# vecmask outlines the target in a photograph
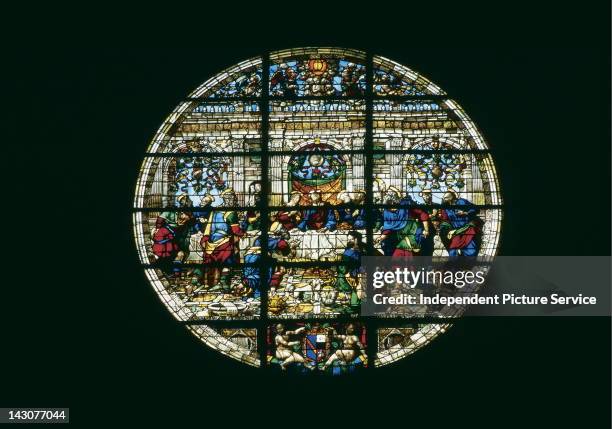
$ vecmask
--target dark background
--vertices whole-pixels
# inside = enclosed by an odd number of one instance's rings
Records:
[[[338,46],[369,49],[424,74],[455,98],[479,126],[492,149],[506,206],[500,251],[502,255],[610,255],[610,78],[609,11],[592,9],[528,10],[505,19],[501,28],[487,19],[469,23],[452,19],[416,29],[410,16],[392,8],[388,13],[407,17],[403,24],[369,31],[359,26],[327,32],[319,21],[299,33],[270,26],[268,32],[247,24],[237,29],[222,23],[199,23],[193,36],[181,33],[175,42],[137,36],[135,41],[116,34],[113,21],[106,21],[89,39],[79,30],[46,41],[47,32],[33,44],[13,49],[23,67],[5,87],[21,96],[22,106],[8,109],[26,124],[10,127],[7,136],[21,143],[7,147],[6,169],[25,208],[5,209],[11,216],[6,228],[7,302],[0,395],[1,406],[70,406],[72,421],[84,423],[121,417],[133,421],[184,418],[211,425],[214,414],[235,422],[292,425],[297,422],[344,425],[370,414],[376,426],[418,420],[436,427],[447,422],[494,427],[500,422],[525,425],[580,425],[610,427],[610,318],[498,318],[459,320],[450,331],[413,356],[381,369],[350,377],[280,377],[253,369],[210,350],[174,321],[146,281],[133,244],[131,218],[133,192],[143,153],[158,127],[180,100],[205,80],[225,68],[264,51],[298,46]],[[490,11],[496,20],[505,13]],[[459,40],[455,31],[470,35]]]

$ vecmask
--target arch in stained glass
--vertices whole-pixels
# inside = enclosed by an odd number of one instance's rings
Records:
[[[449,328],[450,324],[372,321],[361,320],[358,309],[364,296],[363,275],[354,265],[363,254],[390,254],[398,247],[387,236],[385,212],[408,202],[418,203],[436,233],[411,251],[441,255],[467,251],[491,257],[497,253],[502,215],[502,200],[493,160],[483,136],[461,107],[435,84],[413,70],[385,58],[350,49],[326,48],[301,48],[274,52],[239,63],[211,78],[186,97],[162,124],[147,149],[137,182],[133,218],[137,249],[146,277],[173,316],[208,346],[250,365],[308,373],[313,370],[338,374],[384,365],[413,353]],[[444,227],[453,221],[452,209],[443,208],[450,196],[470,208],[479,240],[450,240]],[[348,342],[353,353],[343,354]],[[451,231],[462,231],[457,224]]]

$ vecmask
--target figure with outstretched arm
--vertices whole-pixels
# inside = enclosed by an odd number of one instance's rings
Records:
[[[230,290],[230,285],[226,282],[220,283],[222,270],[220,266],[215,264],[225,265],[229,266],[239,261],[239,256],[237,242],[239,238],[243,236],[245,232],[240,225],[240,216],[234,209],[223,209],[223,207],[231,207],[236,206],[236,196],[234,191],[230,188],[221,193],[223,204],[219,211],[216,209],[210,212],[200,243],[203,250],[203,258],[205,275],[204,280],[206,284],[209,288]],[[209,264],[213,264],[213,266],[206,267]]]
[[[398,205],[395,207],[385,208],[383,212],[383,224],[381,230],[381,236],[375,240],[376,244],[380,243],[384,254],[388,256],[409,258],[416,255],[420,255],[420,241],[430,235],[429,226],[429,214],[425,211],[415,206],[415,202],[409,197],[401,198],[401,192],[392,186],[387,191],[386,204]]]
[[[275,356],[280,362],[281,360],[280,366],[282,370],[286,370],[288,365],[292,363],[300,363],[308,368],[313,369],[307,365],[305,358],[301,355],[293,351],[293,347],[301,343],[298,341],[291,341],[289,337],[302,334],[306,329],[304,326],[293,331],[287,331],[282,323],[276,326],[276,333],[275,341],[276,349]]]
[[[361,354],[366,355],[365,348],[355,333],[355,327],[352,323],[347,326],[345,335],[340,335],[332,328],[330,328],[329,334],[333,337],[340,339],[342,343],[339,349],[332,354],[324,365],[322,369],[325,370],[335,362],[339,361],[344,364],[349,365]]]
[[[301,212],[293,207],[299,205],[302,194],[297,191],[293,191],[290,195],[289,201],[285,205],[286,208],[277,212],[275,221],[276,220],[282,224],[285,230],[290,231],[298,226],[301,220]]]
[[[345,207],[337,209],[338,218],[337,229],[344,230],[365,229],[366,222],[365,209],[362,207]],[[365,191],[356,190],[352,195],[347,191],[342,191],[338,193],[337,198],[342,204],[353,204],[357,206],[363,205],[365,200]]]

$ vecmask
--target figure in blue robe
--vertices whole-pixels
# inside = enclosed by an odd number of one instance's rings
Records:
[[[261,294],[260,288],[261,284],[261,279],[260,274],[263,269],[264,275],[263,282],[267,285],[272,277],[275,267],[273,263],[266,269],[256,264],[261,260],[261,239],[257,238],[252,246],[246,253],[244,259],[245,266],[243,269],[243,283],[249,290],[251,295],[255,298],[259,298]],[[279,252],[287,255],[290,249],[287,241],[279,237],[272,236],[268,238],[268,248],[269,252]]]
[[[480,238],[482,230],[482,221],[478,216],[478,210],[476,206],[465,198],[457,198],[455,194],[451,192],[447,192],[443,198],[443,203],[460,207],[454,208],[447,208],[440,210],[439,218],[442,222],[440,226],[440,235],[445,239],[448,252],[450,257],[463,256],[474,257],[478,255],[480,244]]]
[[[429,214],[416,206],[416,203],[409,195],[399,201],[399,207],[387,209],[383,210],[383,222],[381,230],[386,237],[382,242],[381,246],[386,256],[396,256],[394,253],[406,255],[420,254],[421,243],[425,238],[423,234],[424,228],[424,222],[429,222]]]
[[[383,210],[381,232],[391,232],[386,239],[381,242],[381,247],[385,256],[391,256],[399,243],[399,239],[397,235],[392,233],[393,232],[402,230],[407,225],[408,219],[408,212],[407,205],[408,201],[402,199],[400,203],[401,207],[392,209],[386,208]]]
[[[338,209],[339,223],[343,223],[347,224],[354,229],[365,229],[366,225],[365,214],[365,209],[361,208],[357,209],[350,208]]]

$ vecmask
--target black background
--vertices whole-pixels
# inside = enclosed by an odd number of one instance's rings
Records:
[[[610,79],[609,11],[588,8],[559,11],[526,9],[504,20],[501,27],[487,18],[471,23],[452,18],[418,29],[411,25],[415,15],[394,9],[385,12],[407,17],[402,25],[382,25],[375,31],[350,26],[351,17],[335,31],[318,20],[297,32],[281,27],[285,20],[271,20],[267,30],[251,24],[195,23],[193,35],[181,34],[170,42],[171,31],[157,27],[168,40],[136,36],[136,41],[117,35],[113,21],[104,21],[92,38],[85,38],[82,29],[48,41],[42,31],[35,43],[15,47],[18,61],[26,66],[5,86],[26,102],[18,109],[7,109],[25,124],[9,128],[7,136],[20,142],[7,148],[7,171],[19,197],[36,188],[34,199],[22,198],[23,209],[4,209],[11,216],[6,228],[7,303],[0,402],[2,406],[70,406],[72,422],[88,423],[121,417],[133,421],[185,418],[209,425],[216,415],[234,422],[251,420],[263,424],[348,424],[370,414],[377,425],[391,424],[387,417],[406,425],[418,420],[436,427],[445,422],[495,427],[498,423],[564,425],[610,426],[610,318],[489,318],[458,321],[450,331],[413,356],[385,368],[350,377],[281,377],[244,366],[207,348],[173,320],[144,278],[132,239],[131,208],[137,174],[146,148],[158,127],[180,100],[205,80],[225,68],[267,50],[304,46],[340,46],[371,50],[424,74],[455,98],[479,126],[490,145],[498,169],[505,205],[500,254],[505,255],[610,255]],[[153,26],[143,19],[137,29]],[[506,13],[491,11],[496,20]],[[470,34],[459,40],[457,32]]]

